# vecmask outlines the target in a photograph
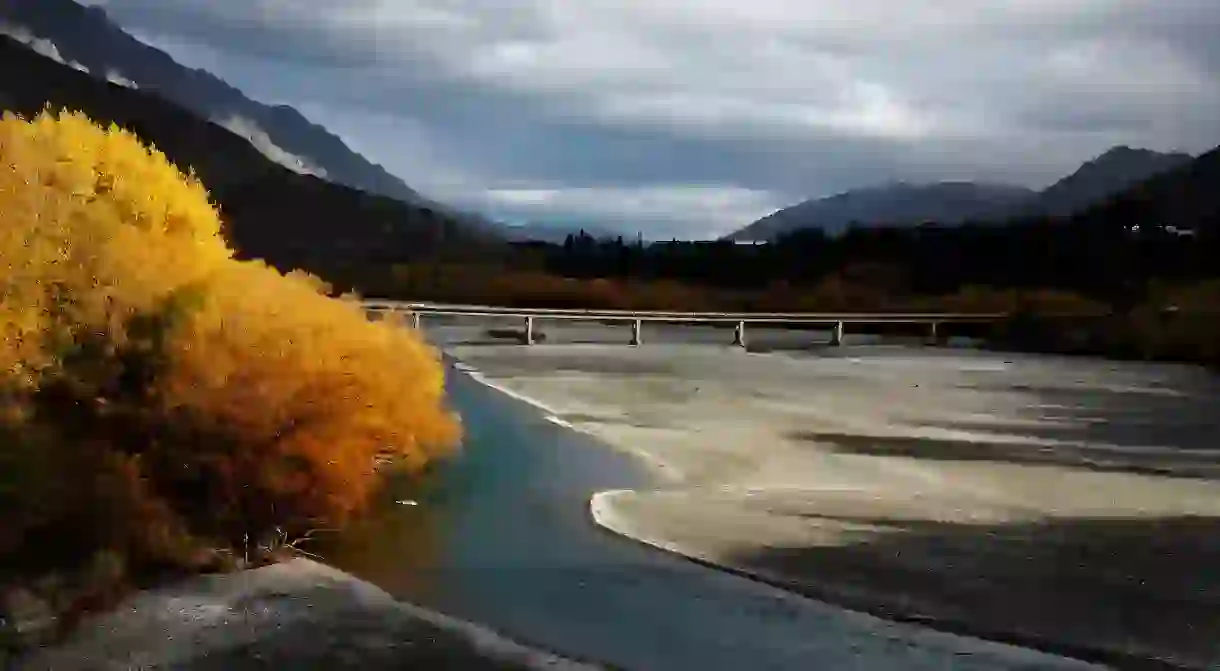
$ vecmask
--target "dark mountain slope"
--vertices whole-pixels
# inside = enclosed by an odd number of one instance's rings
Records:
[[[1080,222],[1110,222],[1128,227],[1136,225],[1146,228],[1172,227],[1192,230],[1201,235],[1220,236],[1220,146],[1176,168],[1144,180],[1087,209],[1073,219]]]
[[[728,236],[732,240],[767,240],[781,234],[804,228],[818,227],[831,234],[843,231],[852,221],[867,225],[894,224],[914,225],[931,220],[957,224],[972,219],[986,218],[998,212],[1005,212],[1032,197],[1033,192],[1020,187],[962,182],[944,182],[930,185],[915,185],[903,183],[850,191],[826,198],[807,201],[778,211]]]
[[[229,184],[247,181],[284,169],[268,160],[245,139],[202,119],[154,94],[102,81],[33,52],[24,45],[7,37],[0,36],[0,107],[27,117],[34,116],[50,103],[52,107],[83,111],[100,123],[115,123],[134,132],[146,141],[154,143],[184,169],[192,166],[211,189],[220,189]]]
[[[442,251],[451,255],[475,254],[503,245],[500,240],[440,212],[300,174],[268,159],[246,140],[151,93],[106,82],[38,54],[15,40],[0,36],[0,108],[32,117],[46,106],[83,111],[99,123],[113,123],[130,130],[157,147],[182,168],[193,167],[220,205],[232,240],[242,256],[264,258],[281,268],[300,267],[321,272],[363,263],[418,258]]]
[[[1193,159],[1189,154],[1159,152],[1122,146],[1114,148],[1083,165],[1073,173],[1040,192],[1017,187],[960,182],[925,185],[899,184],[851,191],[827,198],[807,201],[771,214],[727,237],[737,240],[769,240],[780,234],[806,228],[819,228],[831,234],[840,233],[851,220],[867,225],[909,225],[931,220],[952,226],[970,220],[999,221],[1015,217],[1068,216],[1086,209],[1142,181],[1184,165]]]
[[[1054,216],[1065,216],[1084,210],[1129,187],[1159,174],[1167,172],[1189,163],[1193,157],[1184,153],[1161,153],[1144,149],[1134,149],[1124,146],[1116,147],[1085,163],[1076,171],[1047,188],[1039,194],[1032,211],[1040,214]]]
[[[0,20],[25,28],[34,35],[53,43],[65,60],[81,64],[100,79],[117,74],[209,120],[224,121],[235,118],[265,134],[276,147],[294,157],[299,157],[308,169],[336,182],[411,202],[422,200],[421,196],[383,168],[367,160],[347,147],[342,140],[287,106],[267,105],[251,100],[240,91],[208,72],[180,65],[167,54],[134,38],[114,23],[101,7],[81,5],[71,0],[0,0]]]

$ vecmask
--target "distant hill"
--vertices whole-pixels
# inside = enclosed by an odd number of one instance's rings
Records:
[[[0,109],[31,117],[47,106],[83,111],[99,123],[116,123],[152,143],[182,168],[193,167],[216,199],[225,218],[229,236],[242,256],[263,258],[282,268],[301,267],[319,272],[371,262],[418,258],[440,250],[455,254],[472,254],[502,244],[502,239],[439,210],[329,182],[313,175],[301,174],[268,158],[242,137],[201,118],[152,92],[95,78],[77,68],[35,52],[24,43],[0,35]]]
[[[732,240],[769,240],[780,234],[804,228],[819,227],[832,234],[842,232],[854,221],[866,225],[893,224],[915,225],[930,220],[957,224],[970,219],[980,219],[1006,212],[1035,196],[1032,190],[1014,186],[965,182],[944,182],[926,185],[915,185],[902,182],[883,186],[854,190],[826,198],[807,201],[775,212],[728,236]]]
[[[1088,208],[1074,217],[1074,222],[1149,227],[1171,227],[1220,238],[1220,147],[1217,147],[1184,164],[1140,181]]]
[[[1067,216],[1099,203],[1133,185],[1161,173],[1165,173],[1188,163],[1194,158],[1188,153],[1161,153],[1149,150],[1120,146],[1111,149],[1098,157],[1083,164],[1079,169],[1039,193],[1030,209],[1031,213],[1055,216]]]
[[[915,225],[929,220],[945,224],[957,224],[970,220],[998,221],[1021,216],[1067,216],[1084,210],[1142,181],[1190,163],[1192,156],[1182,153],[1165,153],[1119,146],[1084,164],[1073,173],[1040,192],[1019,187],[967,182],[948,182],[926,185],[899,184],[855,190],[827,198],[812,200],[775,212],[728,236],[732,240],[769,240],[780,234],[804,228],[821,228],[831,234],[840,233],[852,220],[867,225]]]

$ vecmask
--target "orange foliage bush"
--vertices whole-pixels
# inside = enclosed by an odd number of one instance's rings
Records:
[[[97,127],[81,114],[44,113],[30,122],[7,114],[0,124],[0,400],[0,582],[29,566],[48,567],[105,552],[132,563],[181,565],[201,547],[240,549],[277,527],[292,530],[340,523],[362,507],[377,482],[374,462],[389,455],[408,468],[420,468],[458,439],[458,422],[444,406],[442,369],[437,354],[408,329],[368,321],[356,302],[329,298],[321,281],[300,273],[283,274],[258,262],[237,262],[221,234],[220,218],[203,185],[123,129]]]
[[[164,477],[181,490],[204,487],[207,512],[199,526],[219,522],[218,531],[251,525],[251,532],[286,523],[284,510],[322,525],[340,522],[365,502],[375,482],[374,463],[378,455],[395,455],[407,468],[420,468],[456,439],[457,425],[442,411],[443,379],[435,354],[411,331],[388,322],[368,323],[359,304],[326,298],[306,279],[288,278],[258,263],[238,264],[206,287],[201,303],[171,333],[164,351],[166,371],[152,387],[152,397],[176,439],[166,452],[152,451]]]

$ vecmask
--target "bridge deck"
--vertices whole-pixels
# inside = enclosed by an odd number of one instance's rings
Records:
[[[452,316],[477,316],[534,317],[550,319],[706,323],[907,323],[982,323],[1001,321],[1009,316],[1005,313],[750,313],[554,309],[544,308],[518,308],[491,306],[453,305],[381,301],[364,301],[363,306],[370,311],[395,311]]]

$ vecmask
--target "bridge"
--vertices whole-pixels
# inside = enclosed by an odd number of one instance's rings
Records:
[[[519,318],[523,322],[522,343],[529,345],[535,342],[535,325],[538,320],[574,320],[630,323],[632,328],[631,345],[636,346],[643,344],[643,326],[644,322],[683,324],[735,324],[733,345],[747,347],[747,324],[777,324],[799,326],[828,326],[831,333],[830,345],[842,345],[848,324],[901,324],[926,325],[931,342],[943,342],[944,334],[940,327],[945,324],[981,324],[1001,322],[1010,316],[1006,313],[749,313],[557,309],[539,308],[522,308],[367,300],[361,303],[369,314],[408,314],[413,328],[421,328],[424,315],[483,317],[493,316]]]

